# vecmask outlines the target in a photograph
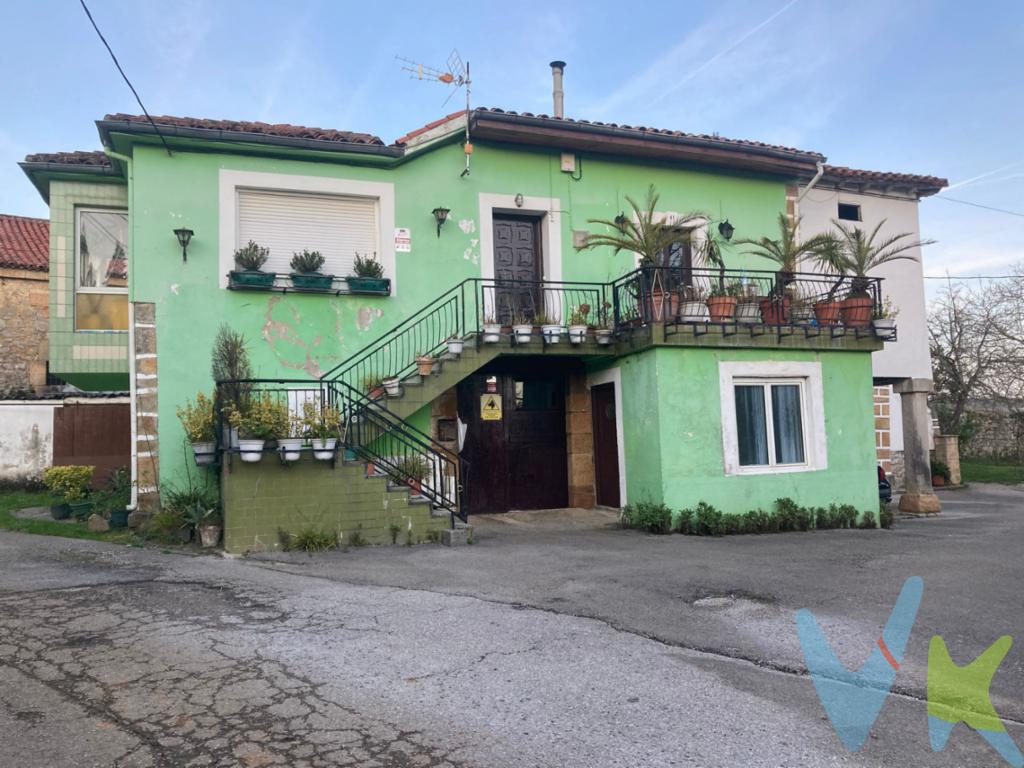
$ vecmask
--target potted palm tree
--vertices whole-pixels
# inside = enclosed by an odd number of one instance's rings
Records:
[[[310,290],[327,290],[332,287],[334,276],[322,274],[320,271],[326,260],[319,251],[310,251],[305,249],[301,252],[294,252],[290,264],[292,270],[291,277],[292,283],[295,288]]]
[[[850,228],[838,221],[832,221],[839,231],[836,240],[838,251],[838,262],[850,276],[850,291],[843,303],[842,310],[843,324],[852,327],[866,327],[871,324],[874,300],[868,289],[870,284],[868,273],[882,265],[897,260],[915,260],[908,251],[933,243],[933,240],[907,240],[913,237],[912,233],[900,233],[879,239],[879,232],[886,222],[883,218],[870,233],[858,227]]]
[[[615,220],[589,219],[587,223],[605,226],[609,231],[589,234],[580,251],[604,247],[612,248],[615,255],[624,250],[635,253],[640,257],[641,278],[639,299],[645,306],[647,317],[653,319],[668,319],[677,316],[679,296],[665,286],[660,270],[656,269],[659,258],[677,244],[690,241],[690,233],[685,223],[700,218],[704,215],[696,212],[687,213],[671,222],[658,216],[656,212],[660,196],[652,184],[648,189],[646,201],[642,205],[629,195],[625,197],[633,216],[618,216]]]
[[[828,234],[820,234],[803,241],[799,239],[798,230],[800,219],[790,220],[785,213],[778,213],[779,238],[771,238],[766,236],[756,239],[741,239],[736,244],[753,246],[748,253],[774,262],[777,266],[774,285],[769,295],[760,301],[761,317],[766,324],[777,325],[788,323],[792,300],[789,288],[795,280],[795,272],[800,262],[808,258],[812,258],[833,247],[833,237]]]
[[[260,288],[264,289],[272,287],[276,276],[276,272],[266,272],[261,270],[269,258],[269,249],[260,246],[255,242],[250,240],[247,245],[234,251],[233,257],[236,268],[229,273],[229,286],[237,288]]]

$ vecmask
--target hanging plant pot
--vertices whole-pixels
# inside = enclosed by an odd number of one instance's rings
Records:
[[[585,325],[569,325],[568,334],[570,343],[576,345],[584,343],[586,340],[588,327]]]
[[[602,346],[611,345],[613,338],[613,331],[610,329],[597,329],[595,332],[596,340],[597,344]]]
[[[729,322],[733,320],[736,311],[737,303],[737,297],[726,295],[709,297],[706,302],[710,321],[714,323]]]
[[[875,333],[880,339],[889,340],[895,337],[896,327],[896,323],[895,318],[875,318],[872,323]]]
[[[431,374],[434,364],[434,358],[430,355],[420,355],[415,358],[416,365],[420,376],[428,376]]]
[[[530,343],[533,331],[533,326],[529,324],[518,324],[513,326],[513,331],[517,343],[522,344]]]
[[[337,438],[315,438],[310,441],[315,459],[326,461],[333,459],[335,452],[338,440]]]
[[[873,306],[873,301],[870,295],[862,295],[852,294],[843,301],[841,313],[844,325],[856,328],[870,326]]]
[[[761,300],[759,305],[763,322],[769,325],[780,325],[788,323],[789,319],[792,300],[788,295],[781,297],[769,297]]]
[[[259,439],[238,439],[238,445],[242,461],[252,463],[259,462],[262,458],[265,440]]]
[[[818,326],[834,326],[839,324],[841,315],[842,303],[834,300],[827,300],[814,303],[814,313]]]
[[[563,328],[558,324],[543,324],[541,329],[545,342],[549,344],[555,344],[559,343]]]
[[[501,325],[496,323],[485,323],[483,326],[483,343],[497,343],[500,341],[501,333]]]
[[[680,314],[680,319],[684,322],[707,322],[709,319],[709,311],[705,302],[701,300],[684,300],[681,305]]]
[[[464,345],[464,339],[457,337],[452,337],[446,341],[449,353],[456,356],[462,353]]]
[[[356,294],[379,295],[390,295],[391,289],[391,283],[389,278],[381,278],[359,277],[350,276],[345,279],[349,289],[350,293]]]
[[[277,443],[281,454],[285,461],[297,461],[301,456],[302,448],[305,442],[305,438],[278,438]]]
[[[211,441],[204,441],[202,442],[193,442],[192,447],[194,454],[195,461],[198,466],[206,466],[214,463],[216,456],[215,443]]]
[[[396,397],[400,395],[401,391],[400,379],[397,377],[388,377],[383,380],[384,389],[386,394],[391,397]]]
[[[229,274],[229,287],[236,288],[263,289],[267,289],[273,286],[276,276],[276,272],[265,272],[257,270],[232,270]]]
[[[293,286],[298,289],[305,290],[328,290],[332,288],[334,277],[333,275],[325,275],[318,273],[291,273],[291,278]]]
[[[752,299],[753,300],[738,301],[736,308],[735,315],[737,323],[749,325],[756,324],[760,324],[762,320],[760,306],[760,300]]]

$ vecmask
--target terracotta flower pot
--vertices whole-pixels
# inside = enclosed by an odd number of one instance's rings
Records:
[[[866,327],[870,325],[872,316],[873,299],[868,295],[851,295],[843,301],[841,313],[844,325],[851,327]]]
[[[674,292],[666,292],[660,289],[653,289],[648,296],[648,315],[650,320],[655,321],[665,321],[675,318],[679,312],[679,295]]]
[[[792,303],[792,299],[788,296],[781,297],[769,297],[761,300],[759,305],[763,322],[769,325],[782,325],[788,322]]]
[[[814,312],[816,320],[819,326],[833,326],[838,325],[841,317],[842,302],[825,300],[815,303],[814,308]]]
[[[726,295],[709,297],[706,301],[710,317],[710,322],[716,323],[721,322],[728,322],[732,320],[734,316],[737,304],[737,297]]]
[[[932,475],[932,483],[933,487],[942,487],[946,485],[945,479],[943,475]]]
[[[432,371],[434,363],[434,357],[427,355],[425,356],[417,356],[416,361],[417,368],[420,376],[429,376]]]

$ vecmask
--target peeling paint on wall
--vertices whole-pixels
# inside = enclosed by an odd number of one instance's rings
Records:
[[[267,307],[262,328],[262,336],[281,365],[289,369],[305,371],[312,378],[319,378],[323,372],[320,362],[314,355],[317,349],[323,342],[323,337],[317,328],[303,327],[301,315],[296,306],[281,297],[270,297],[267,301]],[[308,341],[304,337],[308,335],[313,337]]]
[[[53,418],[54,405],[26,402],[0,405],[0,479],[17,481],[40,478],[44,469],[52,464]]]
[[[463,233],[468,234],[472,233],[476,231],[476,227],[474,219],[463,219],[459,221],[459,226]]]
[[[365,306],[358,310],[356,318],[356,325],[359,331],[368,331],[375,320],[383,316],[383,311],[377,308]]]

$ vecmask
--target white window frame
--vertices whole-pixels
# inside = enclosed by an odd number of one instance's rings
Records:
[[[751,475],[818,471],[827,469],[827,450],[823,391],[820,362],[789,362],[763,361],[759,362],[723,362],[719,364],[724,468],[726,475]],[[804,444],[804,462],[799,464],[775,464],[774,427],[770,391],[765,392],[765,403],[769,456],[769,465],[740,465],[735,393],[735,385],[761,385],[767,387],[773,384],[796,384],[800,386],[802,427]]]
[[[389,183],[327,177],[220,169],[219,175],[219,286],[225,290],[228,285],[228,272],[233,269],[233,253],[237,247],[238,219],[238,189],[256,189],[269,191],[371,198],[377,201],[378,254],[377,259],[384,268],[384,276],[391,280],[391,295],[396,296],[398,285],[394,245],[395,213],[394,184]]]
[[[81,213],[111,213],[128,215],[128,209],[122,208],[87,206],[75,206],[74,235],[74,266],[73,277],[75,293],[108,294],[128,294],[129,286],[114,286],[110,287],[100,286],[85,287],[80,285],[79,280],[81,276],[81,256],[80,252],[81,236]],[[126,255],[129,265],[129,282],[131,277],[131,256],[126,242]]]

